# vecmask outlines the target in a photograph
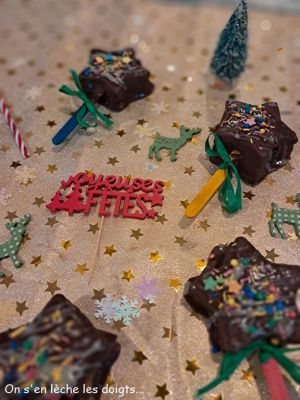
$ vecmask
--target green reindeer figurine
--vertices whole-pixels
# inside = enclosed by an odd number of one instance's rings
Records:
[[[15,268],[19,268],[24,263],[17,258],[17,253],[21,244],[24,235],[26,231],[26,226],[29,222],[32,216],[28,215],[24,215],[23,218],[16,222],[6,223],[6,228],[10,231],[11,235],[10,239],[4,243],[0,245],[0,260],[5,258],[10,257],[12,261]],[[0,272],[0,277],[5,275]]]
[[[177,155],[176,157],[177,152],[187,141],[191,140],[193,136],[199,134],[202,130],[199,128],[190,129],[182,125],[180,127],[180,138],[173,138],[162,136],[158,132],[155,139],[152,145],[150,146],[148,156],[151,160],[153,157],[153,153],[154,151],[157,161],[161,161],[162,159],[160,155],[160,150],[165,149],[170,150],[171,157],[171,161],[177,161]]]
[[[276,203],[272,203],[272,214],[271,219],[268,224],[269,224],[269,231],[272,236],[276,236],[277,231],[282,238],[287,240],[288,236],[284,230],[281,224],[289,224],[294,226],[295,232],[298,238],[300,239],[300,210],[292,210],[283,208],[279,208]],[[300,193],[297,193],[296,197],[296,201],[300,208]]]

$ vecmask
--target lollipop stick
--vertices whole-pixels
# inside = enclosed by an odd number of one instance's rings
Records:
[[[81,111],[83,108],[85,112],[85,116],[88,112],[88,110],[84,103],[73,115],[57,133],[52,139],[52,143],[56,145],[58,145],[64,141],[72,132],[77,126],[78,125],[77,118],[77,114],[83,111]]]
[[[218,169],[205,185],[202,188],[196,196],[192,201],[187,207],[185,211],[185,215],[191,218],[196,216],[213,196],[225,180],[226,176],[226,171],[223,169]]]
[[[284,381],[281,372],[277,363],[274,359],[270,359],[262,364],[263,371],[267,384],[270,395],[270,400],[289,400],[289,395]]]

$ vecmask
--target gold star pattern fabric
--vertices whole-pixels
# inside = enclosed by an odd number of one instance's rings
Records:
[[[10,237],[4,224],[16,221],[28,212],[32,218],[17,255],[24,265],[16,270],[9,259],[1,260],[0,294],[1,307],[0,330],[4,331],[31,321],[51,297],[61,293],[74,302],[96,327],[117,334],[122,347],[121,354],[111,371],[110,385],[135,387],[139,393],[128,397],[141,399],[192,399],[196,389],[208,383],[217,373],[219,360],[212,356],[206,325],[186,305],[183,299],[184,286],[188,278],[204,271],[211,248],[221,243],[227,243],[238,236],[244,236],[271,261],[299,265],[299,241],[291,227],[285,226],[288,240],[270,237],[268,230],[272,202],[283,208],[298,210],[295,194],[299,192],[300,144],[296,145],[288,164],[269,175],[254,188],[242,182],[243,210],[230,217],[222,210],[217,193],[196,218],[190,219],[184,216],[185,209],[216,169],[204,154],[204,144],[210,130],[220,121],[227,98],[258,104],[266,97],[279,103],[283,120],[299,135],[300,98],[296,90],[300,82],[300,62],[298,54],[300,31],[299,14],[273,12],[265,0],[256,0],[249,8],[249,43],[251,47],[246,71],[233,88],[224,92],[211,89],[206,75],[219,33],[230,15],[234,1],[181,2],[96,0],[70,2],[45,0],[38,2],[30,1],[1,1],[1,46],[0,65],[1,91],[18,121],[18,127],[30,153],[29,159],[23,159],[8,129],[0,117],[0,244]],[[115,125],[109,130],[101,122],[95,130],[76,129],[61,146],[53,146],[51,139],[80,105],[80,101],[57,91],[62,84],[70,85],[70,67],[79,72],[87,65],[90,48],[117,49],[128,46],[135,47],[137,57],[150,72],[155,88],[151,96],[132,103],[121,112],[114,112],[101,105],[98,109],[105,114],[110,114]],[[58,212],[53,214],[46,207],[64,179],[81,171],[104,175],[160,180],[164,183],[164,202],[153,219],[141,220],[110,216],[102,220],[97,207],[92,207],[90,214]],[[250,365],[246,361],[232,378],[205,396],[208,400],[267,399],[263,378],[258,374],[251,379],[251,373],[246,373]],[[119,298],[126,294],[131,301],[139,297],[137,308],[141,315],[127,327],[122,321],[114,321],[110,326],[94,318],[95,300],[100,301],[109,295]],[[203,132],[179,150],[176,162],[171,162],[167,151],[162,151],[163,161],[148,160],[148,151],[156,133],[170,137],[178,137],[180,124],[193,128],[199,126]],[[145,288],[156,286],[157,294],[148,296]],[[259,25],[267,19],[269,30],[264,32]],[[35,174],[22,174],[25,168]],[[5,201],[1,189],[9,196]],[[238,291],[233,282],[230,290]],[[260,2],[264,7],[255,7]]]

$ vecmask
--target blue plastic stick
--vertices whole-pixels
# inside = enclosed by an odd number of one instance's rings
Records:
[[[56,134],[52,139],[52,143],[55,145],[58,145],[64,141],[72,132],[78,125],[77,120],[77,115],[79,112],[83,112],[82,109],[84,109],[84,117],[88,112],[88,111],[87,107],[83,104]]]

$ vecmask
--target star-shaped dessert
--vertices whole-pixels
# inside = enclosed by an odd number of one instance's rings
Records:
[[[281,119],[278,103],[272,102],[257,105],[253,105],[237,101],[227,100],[226,107],[220,123],[216,127],[215,132],[222,141],[229,155],[234,151],[236,155],[234,161],[241,177],[247,184],[256,185],[261,181],[271,172],[285,165],[289,162],[291,153],[294,145],[298,140],[296,135]],[[211,158],[211,162],[219,163],[218,158]]]
[[[186,287],[185,298],[195,311],[207,317],[211,341],[218,348],[226,352],[238,352],[256,340],[264,340],[280,344],[295,343],[300,343],[300,313],[296,303],[296,295],[300,285],[299,267],[294,265],[276,264],[263,257],[245,238],[241,237],[226,246],[221,245],[214,248],[209,256],[207,266],[200,275],[189,280]]]

